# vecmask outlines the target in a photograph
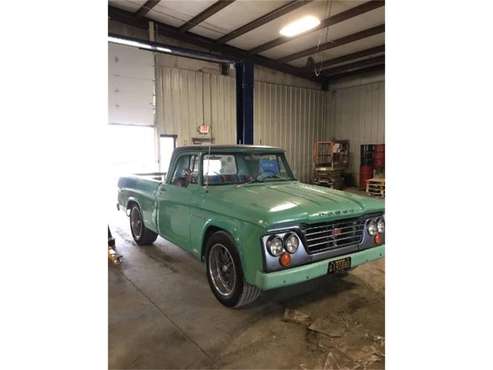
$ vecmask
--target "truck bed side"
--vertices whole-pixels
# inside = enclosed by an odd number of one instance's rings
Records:
[[[121,210],[126,210],[132,202],[137,203],[140,208],[143,215],[145,227],[157,233],[158,232],[158,228],[156,224],[156,196],[160,183],[158,180],[151,178],[147,178],[143,176],[137,176],[129,176],[121,177],[118,182],[118,203]]]

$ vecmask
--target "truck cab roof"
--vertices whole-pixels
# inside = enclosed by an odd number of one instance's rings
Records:
[[[178,147],[175,149],[175,153],[183,152],[184,151],[188,152],[193,151],[206,153],[210,151],[215,153],[224,152],[257,152],[268,153],[272,152],[279,153],[284,152],[284,150],[277,147],[257,145],[242,145],[239,144],[235,145],[195,145]]]

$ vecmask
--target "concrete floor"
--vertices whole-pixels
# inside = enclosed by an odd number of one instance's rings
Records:
[[[184,368],[225,368],[346,369],[384,369],[384,259],[358,267],[345,278],[325,277],[294,286],[265,292],[253,307],[242,309],[227,309],[217,302],[208,285],[204,266],[192,256],[159,237],[154,245],[138,247],[132,240],[127,219],[123,213],[115,213],[110,225],[116,240],[117,251],[125,258],[120,266],[109,263],[109,368],[169,369]],[[295,309],[311,317],[312,329],[307,324],[283,321],[285,308]]]

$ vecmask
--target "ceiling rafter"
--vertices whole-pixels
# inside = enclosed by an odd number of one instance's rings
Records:
[[[327,81],[334,81],[334,80],[352,76],[357,75],[359,75],[372,72],[384,72],[385,70],[385,64],[379,64],[381,65],[376,65],[361,69],[353,70],[354,71],[345,72],[334,75],[332,75],[328,77],[326,77]]]
[[[253,30],[286,14],[295,10],[313,1],[314,0],[294,0],[250,22],[240,27],[221,37],[216,40],[217,43],[225,43],[240,36]]]
[[[307,56],[340,46],[349,43],[356,41],[375,35],[385,32],[385,25],[380,25],[373,27],[345,36],[338,39],[332,40],[323,44],[300,51],[277,59],[277,61],[281,63],[285,63]]]
[[[185,32],[196,26],[212,16],[224,8],[231,4],[236,0],[219,0],[214,3],[206,9],[179,27],[180,32]]]
[[[284,37],[282,36],[255,47],[249,50],[249,54],[257,54],[267,50],[281,45],[288,42],[299,38],[333,25],[355,17],[385,5],[385,1],[376,1],[372,0],[329,17],[321,21],[320,25],[308,31],[293,37]]]
[[[218,44],[212,39],[189,32],[182,32],[177,28],[160,22],[154,21],[157,26],[158,33],[162,35],[206,49],[210,52],[213,51],[224,57],[247,61],[272,69],[317,82],[320,82],[320,78],[303,68],[296,67],[288,64],[280,63],[272,59],[257,55],[249,55],[247,51],[231,46]],[[148,30],[148,18],[142,17],[137,17],[132,13],[109,5],[108,10],[108,14],[110,18],[119,22],[142,29]]]
[[[385,44],[380,46],[374,47],[355,52],[330,59],[321,62],[316,64],[315,67],[316,70],[323,70],[328,68],[331,66],[346,62],[349,62],[361,58],[366,57],[385,52]]]
[[[144,16],[161,1],[159,0],[147,0],[135,13],[137,17],[142,17]]]
[[[323,72],[323,75],[327,77],[355,70],[373,66],[385,64],[385,56],[384,55],[362,60],[328,69]]]

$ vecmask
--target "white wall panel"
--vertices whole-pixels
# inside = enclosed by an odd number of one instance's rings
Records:
[[[337,88],[329,92],[329,97],[333,120],[333,136],[338,139],[350,139],[351,162],[352,166],[351,171],[356,182],[358,183],[360,162],[360,144],[381,144],[385,143],[385,85],[384,80],[372,83],[347,87]]]
[[[298,178],[308,183],[311,177],[313,143],[318,140],[327,140],[331,130],[328,115],[328,93],[319,90],[274,84],[256,81],[254,88],[254,144],[278,146],[286,150],[288,158]],[[236,144],[236,100],[235,81],[232,77],[174,68],[161,67],[158,95],[158,118],[160,133],[177,135],[177,145],[190,145],[193,137],[198,137],[197,128],[201,123],[210,124],[216,144]]]
[[[305,182],[310,182],[313,165],[312,157],[313,145],[317,140],[327,140],[333,138],[350,140],[351,150],[351,171],[356,182],[359,175],[359,155],[360,145],[370,143],[379,144],[385,141],[384,103],[385,97],[384,80],[361,85],[343,85],[351,87],[339,87],[327,92],[319,90],[256,81],[254,89],[254,144],[278,146],[286,150],[289,161],[298,178]],[[191,137],[198,137],[197,128],[203,121],[212,126],[212,131],[216,144],[234,144],[236,139],[236,119],[235,82],[234,78],[219,75],[173,68],[163,67],[161,73],[160,91],[163,95],[162,104],[159,108],[159,124],[161,133],[178,135],[178,145],[191,144]]]
[[[304,182],[310,182],[313,165],[312,154],[314,142],[318,140],[326,140],[330,129],[330,123],[328,119],[327,102],[327,94],[319,90],[273,84],[264,82],[255,82],[254,107],[254,144],[278,146],[286,150],[287,156],[293,170],[298,178]]]
[[[159,130],[161,134],[177,135],[177,145],[191,145],[193,137],[205,137],[197,133],[198,126],[206,122],[211,128],[212,136],[216,144],[234,144],[236,139],[236,116],[235,93],[235,80],[230,77],[174,68],[161,67],[159,76],[158,87],[158,116]]]
[[[282,85],[320,90],[320,84],[315,82],[285,73],[260,66],[255,65],[254,74],[254,80],[256,81],[267,82]],[[199,71],[212,74],[221,75],[221,66],[216,63],[207,62],[193,59],[180,57],[175,55],[161,54],[157,53],[157,65],[164,67],[175,68],[193,71]],[[159,39],[164,43],[171,44],[176,44],[173,40],[164,38]],[[235,78],[235,70],[233,66],[230,65],[229,76]],[[180,46],[187,47],[191,46],[181,43]]]

